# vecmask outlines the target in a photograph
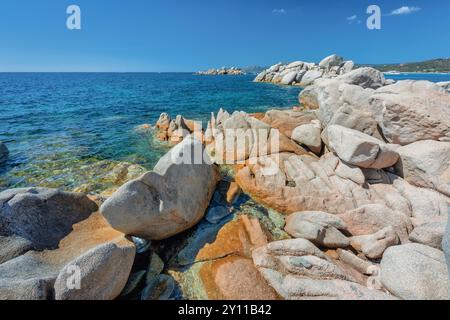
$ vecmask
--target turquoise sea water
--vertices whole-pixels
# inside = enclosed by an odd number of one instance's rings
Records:
[[[249,112],[264,111],[271,107],[291,107],[297,103],[299,88],[251,82],[255,76],[198,76],[186,73],[162,73],[106,74],[60,73],[8,74],[0,74],[0,140],[6,143],[10,151],[10,159],[5,167],[0,168],[0,191],[5,188],[38,185],[71,189],[87,181],[90,175],[103,174],[101,168],[97,168],[90,173],[90,169],[101,160],[112,161],[126,161],[142,165],[151,169],[167,147],[153,140],[151,134],[136,133],[135,127],[145,123],[154,124],[162,112],[167,112],[172,116],[179,114],[191,119],[206,120],[210,113],[222,107],[230,111],[241,110]],[[109,170],[109,166],[105,165],[103,170]]]
[[[10,151],[10,157],[6,165],[0,168],[0,190],[13,187],[32,186],[58,187],[69,190],[106,174],[117,162],[122,161],[138,164],[150,169],[167,149],[166,145],[156,142],[150,133],[140,133],[135,130],[136,126],[147,123],[154,124],[162,112],[167,112],[172,116],[179,114],[191,119],[206,120],[211,112],[223,107],[229,111],[242,110],[248,112],[264,111],[270,108],[289,108],[296,104],[300,88],[252,82],[254,75],[238,76],[198,76],[186,73],[119,73],[115,74],[99,73],[28,73],[16,74],[0,73],[0,140],[6,143]],[[386,77],[396,79],[423,79],[433,81],[450,81],[450,75],[404,74]]]
[[[398,81],[403,80],[427,80],[433,82],[443,82],[450,81],[450,74],[446,73],[431,74],[423,73],[401,73],[403,74],[395,75],[385,75],[385,77],[389,79],[393,79]]]

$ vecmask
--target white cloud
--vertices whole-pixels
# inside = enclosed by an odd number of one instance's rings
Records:
[[[400,15],[405,15],[420,11],[421,9],[422,8],[416,7],[403,6],[399,8],[394,10],[390,13],[391,16]]]
[[[359,20],[357,15],[353,15],[346,18],[346,19],[349,25],[350,24],[354,24],[352,23],[361,24],[361,20]]]
[[[279,14],[285,14],[286,12],[287,11],[283,8],[279,8],[281,9],[274,9],[273,8],[272,13]]]

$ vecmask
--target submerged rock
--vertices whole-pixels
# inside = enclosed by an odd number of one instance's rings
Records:
[[[112,229],[97,210],[97,204],[81,194],[61,192],[53,189],[29,188],[8,190],[0,193],[0,243],[1,250],[0,265],[0,299],[23,299],[92,300],[113,299],[117,297],[125,286],[132,266],[136,247],[119,232]],[[74,282],[74,273],[80,274],[80,282]],[[4,246],[5,241],[10,245]]]
[[[0,141],[0,164],[5,163],[7,159],[9,154],[9,150],[8,149],[4,143]]]
[[[146,283],[148,284],[157,276],[163,272],[165,266],[163,261],[162,260],[157,254],[153,252],[150,258],[150,261],[148,269],[147,268]]]
[[[153,171],[145,174],[139,178],[125,184],[102,205],[101,211],[111,225],[116,229],[128,234],[152,240],[166,239],[191,227],[202,219],[208,206],[218,179],[217,169],[205,155],[201,142],[190,135],[160,159]]]
[[[166,275],[159,275],[154,278],[148,284],[144,289],[141,294],[141,300],[169,300],[169,299],[174,291],[175,287],[175,283],[174,279],[170,276]]]
[[[218,223],[218,222],[230,214],[230,212],[228,208],[224,206],[216,206],[209,209],[206,215],[206,220],[211,223],[214,224]]]
[[[251,256],[252,251],[261,246],[267,244],[267,238],[257,218],[251,218],[246,215],[239,215],[232,220],[219,225],[201,226],[188,238],[184,247],[179,253],[175,261],[186,267],[180,270],[174,269],[171,273],[180,285],[186,299],[208,299],[257,300],[278,299],[277,295],[258,272],[252,263]]]

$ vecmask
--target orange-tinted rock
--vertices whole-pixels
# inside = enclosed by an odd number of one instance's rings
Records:
[[[265,114],[263,113],[253,113],[249,115],[259,120],[262,120],[264,118]]]
[[[210,244],[206,244],[198,253],[196,259],[198,261],[207,261],[216,259],[231,255],[235,255],[250,258],[252,250],[266,244],[267,243],[267,239],[257,219],[251,219],[246,216],[241,216],[237,219],[226,224],[218,233],[214,242]]]
[[[196,131],[202,130],[201,129],[201,123],[202,122],[198,123],[194,120],[184,119],[184,123],[189,131],[192,133]]]
[[[214,300],[273,300],[278,299],[276,292],[270,287],[253,264],[252,260],[240,257],[227,257],[204,265],[200,271],[200,276],[209,299]]]
[[[169,138],[167,134],[167,131],[157,131],[156,134],[156,138],[161,141],[168,141]]]
[[[309,124],[313,120],[318,119],[312,114],[290,110],[269,110],[265,115],[262,121],[269,125],[273,128],[277,129],[286,136],[290,138],[294,129],[299,126],[303,124]]]
[[[143,124],[141,125],[140,125],[136,127],[135,126],[135,131],[139,133],[145,133],[149,132],[152,128],[153,127],[149,124]]]
[[[156,128],[162,131],[166,131],[169,129],[169,125],[171,120],[169,115],[166,113],[162,113],[156,124]]]
[[[30,188],[8,190],[0,194],[0,204],[4,199],[4,208],[8,207],[8,212],[0,210],[0,221],[4,220],[5,215],[14,217],[14,222],[0,225],[0,234],[7,234],[12,244],[23,245],[18,239],[26,240],[27,250],[8,252],[8,246],[2,248],[0,256],[0,300],[19,299],[37,300],[52,298],[58,300],[72,300],[113,299],[118,296],[126,284],[135,257],[135,245],[121,233],[111,228],[104,217],[97,211],[98,205],[92,201],[95,197],[89,198],[81,194],[64,192],[54,189]],[[74,273],[70,268],[74,266],[80,267],[81,285],[79,289],[67,286],[67,282]],[[21,228],[16,227],[17,222]]]
[[[365,178],[360,169],[351,167],[342,162],[331,153],[325,154],[321,159],[308,155],[299,156],[291,153],[279,153],[281,154],[258,158],[258,164],[251,164],[238,171],[235,178],[240,187],[255,200],[282,213],[292,213],[302,211],[320,211],[337,214],[351,210],[375,201],[383,202],[370,188],[364,188]]]
[[[234,201],[239,195],[241,191],[241,190],[238,184],[234,182],[231,182],[226,194],[226,199],[229,204],[233,203]]]

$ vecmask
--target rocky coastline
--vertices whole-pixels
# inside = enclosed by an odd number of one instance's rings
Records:
[[[423,81],[387,81],[381,72],[368,67],[353,70],[353,63],[334,55],[315,65],[299,62],[271,67],[254,80],[305,87],[299,96],[299,107],[291,110],[269,110],[263,114],[230,113],[222,109],[212,114],[206,128],[193,120],[162,114],[155,126],[155,136],[173,146],[151,171],[130,180],[108,194],[94,196],[42,188],[11,189],[0,193],[0,299],[139,299],[143,300],[198,299],[266,300],[270,299],[409,300],[449,300],[449,233],[447,226],[450,198],[450,94],[444,85]]]
[[[325,58],[318,64],[310,62],[296,61],[290,63],[284,64],[280,62],[263,71],[255,77],[255,82],[268,82],[285,85],[294,85],[304,87],[311,85],[316,79],[323,78],[333,78],[347,73],[353,70],[355,63],[352,61],[346,61],[341,57],[335,54],[333,54]]]

